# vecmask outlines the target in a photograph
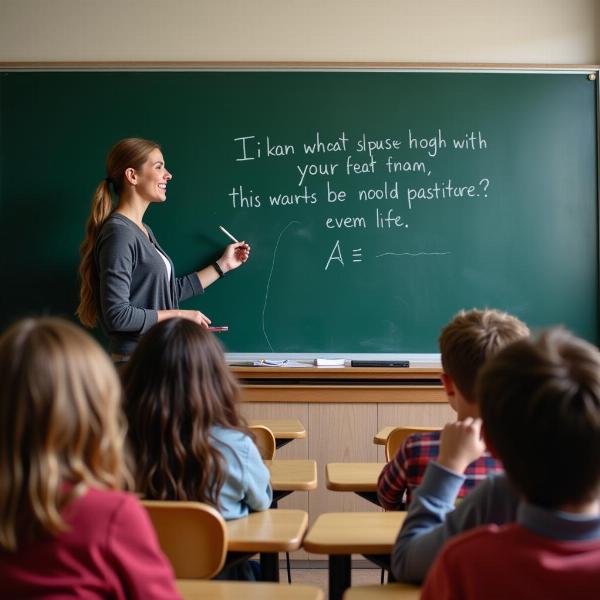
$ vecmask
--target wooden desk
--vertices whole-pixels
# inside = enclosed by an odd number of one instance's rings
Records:
[[[317,486],[317,470],[316,461],[311,459],[289,460],[282,460],[276,459],[272,461],[268,460],[264,462],[271,472],[271,484],[274,491],[281,492],[301,491],[314,490]]]
[[[250,419],[248,422],[250,426],[262,425],[269,428],[273,433],[276,440],[276,447],[279,448],[285,445],[295,439],[301,439],[306,437],[306,429],[299,419],[291,418],[280,419],[270,418],[264,419]]]
[[[390,512],[360,513],[326,513],[319,516],[304,539],[303,546],[309,552],[329,555],[329,600],[339,600],[346,589],[351,586],[351,554],[356,553],[367,555],[389,555],[406,515],[406,512],[394,511]]]
[[[378,585],[358,586],[347,589],[343,597],[344,600],[419,600],[422,587],[405,583],[393,583],[385,585]]]
[[[377,485],[378,477],[386,463],[328,463],[326,466],[326,488],[333,491],[351,491],[372,502],[379,505],[377,497]]]
[[[228,544],[228,552],[251,554],[261,553],[261,566],[265,579],[269,581],[279,581],[278,552],[290,552],[300,548],[308,526],[308,515],[304,510],[270,509],[262,512],[253,513],[243,518],[227,522]]]
[[[176,580],[176,586],[184,600],[241,600],[278,600],[284,597],[288,600],[323,600],[324,595],[322,590],[313,586],[296,584],[283,586],[275,583],[215,581],[205,580]]]
[[[353,367],[322,368],[260,367],[230,367],[243,386],[243,400],[258,402],[347,403],[400,403],[404,402],[417,403],[442,403],[447,401],[440,379],[441,368],[439,364],[424,364],[419,366],[407,368]]]
[[[396,426],[388,426],[381,429],[374,437],[373,442],[378,445],[385,445],[388,437],[389,437],[390,433],[394,430]]]

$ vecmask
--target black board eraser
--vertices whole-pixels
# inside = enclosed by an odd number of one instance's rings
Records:
[[[350,360],[351,367],[400,367],[405,368],[409,367],[409,361],[405,360]]]

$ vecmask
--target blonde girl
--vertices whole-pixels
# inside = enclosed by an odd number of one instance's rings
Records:
[[[121,388],[114,367],[98,344],[76,326],[59,318],[26,319],[12,326],[0,339],[0,525],[0,578],[3,596],[11,598],[30,597],[58,598],[67,595],[92,599],[107,598],[178,598],[171,569],[161,552],[148,517],[135,496],[120,490],[131,480],[123,455],[124,421],[120,411]]]

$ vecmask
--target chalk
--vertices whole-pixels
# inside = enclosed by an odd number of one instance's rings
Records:
[[[228,331],[228,326],[209,326],[208,329],[209,331],[218,332],[224,332]]]
[[[226,235],[232,240],[236,243],[239,243],[239,240],[238,240],[222,226],[220,224],[219,227],[225,235]]]

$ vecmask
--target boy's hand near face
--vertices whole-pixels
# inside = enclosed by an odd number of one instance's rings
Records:
[[[486,448],[481,435],[481,429],[482,423],[481,419],[475,419],[468,417],[463,420],[446,424],[441,433],[439,456],[437,462],[442,466],[459,474],[463,474],[469,464],[478,458],[485,452]]]

